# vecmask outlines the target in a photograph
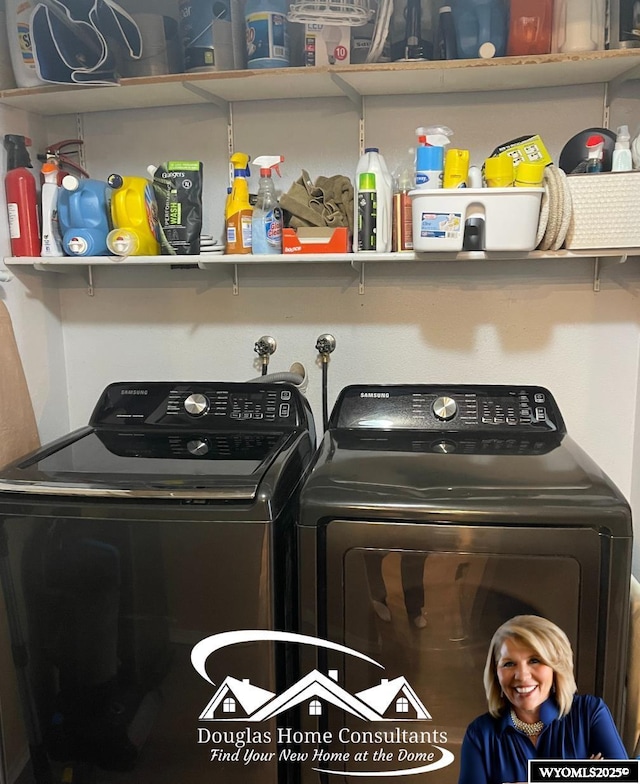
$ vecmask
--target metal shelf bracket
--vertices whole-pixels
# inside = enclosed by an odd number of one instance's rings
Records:
[[[350,260],[350,265],[355,271],[359,273],[358,295],[365,295],[365,262],[357,262],[354,260]]]

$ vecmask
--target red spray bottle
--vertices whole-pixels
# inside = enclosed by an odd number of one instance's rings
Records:
[[[32,141],[24,136],[9,134],[4,136],[4,145],[7,150],[7,173],[5,177],[5,184],[12,256],[40,256],[41,245],[39,233],[38,206],[35,178],[29,170],[32,166],[27,148]]]

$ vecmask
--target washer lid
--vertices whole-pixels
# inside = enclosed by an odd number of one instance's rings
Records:
[[[295,434],[280,431],[252,432],[151,432],[98,431],[90,427],[74,433],[58,448],[45,447],[26,459],[9,467],[0,478],[0,490],[54,495],[117,496],[176,499],[203,498],[226,500],[249,500],[255,498],[260,482],[277,455],[295,440]]]

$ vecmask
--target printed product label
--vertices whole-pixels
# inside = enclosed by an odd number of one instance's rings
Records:
[[[10,238],[13,239],[19,239],[21,236],[21,231],[18,207],[17,203],[10,203],[7,205],[9,222]]]
[[[280,59],[289,61],[288,40],[285,16],[281,14],[261,12],[247,15],[246,20],[247,54],[249,65],[253,61],[261,59]]]
[[[28,22],[17,22],[17,30],[20,49],[24,64],[30,66],[35,66],[31,40],[30,26]]]
[[[251,215],[243,215],[241,219],[242,245],[243,248],[252,248],[252,238]]]
[[[420,236],[424,238],[456,239],[459,238],[462,228],[462,213],[441,213],[423,212],[421,217],[420,230]]]
[[[282,241],[281,216],[279,207],[265,214],[265,229],[266,241],[270,247],[280,249]]]
[[[358,201],[358,250],[363,251],[375,251],[377,242],[377,203],[376,192],[360,192],[357,197]]]
[[[149,227],[157,241],[160,242],[160,236],[156,201],[152,186],[149,183],[145,188],[144,194],[145,206]]]

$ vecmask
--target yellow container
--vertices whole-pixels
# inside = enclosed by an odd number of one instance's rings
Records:
[[[511,187],[514,183],[515,173],[513,161],[509,156],[501,155],[500,156],[490,157],[485,160],[484,165],[484,178],[488,187],[495,188]]]
[[[130,255],[143,256],[158,255],[160,251],[157,206],[151,182],[145,178],[112,174],[107,181],[114,190],[111,200],[111,217],[114,228],[107,236],[107,246],[111,252],[117,255]]]

